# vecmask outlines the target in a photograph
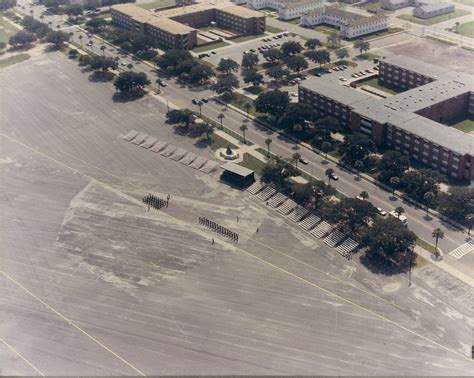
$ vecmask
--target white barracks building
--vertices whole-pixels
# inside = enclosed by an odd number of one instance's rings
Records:
[[[342,38],[350,39],[384,30],[388,28],[388,17],[381,15],[375,15],[367,17],[362,15],[350,12],[331,6],[327,6],[319,9],[307,12],[301,17],[301,25],[309,27],[321,24],[327,24],[338,27]]]
[[[321,8],[324,6],[324,0],[248,0],[247,3],[249,7],[255,9],[270,8],[276,10],[279,14],[279,18],[283,20],[289,20],[297,18],[302,16],[306,12]]]

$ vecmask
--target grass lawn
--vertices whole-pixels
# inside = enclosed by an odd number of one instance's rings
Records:
[[[222,47],[229,46],[229,44],[223,41],[221,41],[209,45],[198,47],[192,50],[195,53],[199,53],[211,50]]]
[[[457,129],[466,133],[474,132],[474,118],[465,118],[463,119],[458,121],[450,125],[451,126]]]
[[[249,113],[250,115],[255,116],[261,115],[260,113],[256,112],[253,101],[249,98],[239,93],[234,92],[234,96],[235,98],[230,104],[246,112],[245,105],[248,102],[251,106]]]
[[[0,42],[3,42],[8,43],[9,37],[19,31],[15,26],[6,19],[4,17],[0,17]]]
[[[474,38],[474,21],[470,21],[470,22],[460,24],[458,28],[458,34],[469,37],[470,38]]]
[[[212,134],[211,139],[211,146],[212,150],[216,150],[221,148],[225,148],[228,146],[235,149],[238,148],[238,147],[233,144],[229,142],[225,139],[218,135],[214,134]]]
[[[453,12],[446,14],[434,17],[427,19],[423,19],[411,16],[411,15],[404,14],[397,16],[397,18],[408,21],[423,25],[431,25],[446,21],[471,14],[471,12],[464,10],[458,9]]]
[[[474,7],[474,0],[454,0],[454,2],[470,6]]]
[[[297,18],[285,21],[283,21],[291,24],[298,25],[299,25],[300,21],[300,18],[299,17]]]
[[[334,32],[338,32],[339,29],[336,27],[329,25],[325,24],[322,24],[312,27],[312,29],[326,34],[330,34]]]
[[[266,31],[272,33],[279,33],[284,32],[284,30],[268,25],[266,25]]]
[[[176,4],[175,0],[154,0],[153,2],[137,5],[140,7],[149,10],[153,9],[157,9],[165,7],[173,6]]]
[[[262,171],[266,164],[252,155],[248,154],[249,153],[244,153],[243,157],[243,161],[239,163],[238,164],[254,171],[257,175],[261,176],[262,175]]]
[[[358,85],[367,85],[377,89],[388,93],[394,95],[403,92],[403,90],[398,90],[385,86],[379,84],[377,78],[373,78],[366,80],[357,82]]]
[[[375,54],[369,53],[364,53],[357,55],[357,58],[361,60],[373,60],[375,58],[379,58],[380,56]]]
[[[20,53],[22,54],[15,55],[11,57],[3,59],[0,60],[0,69],[3,68],[7,67],[14,64],[19,63],[26,60],[30,58],[30,55],[25,53]]]
[[[263,34],[259,34],[257,35],[253,35],[245,36],[233,39],[232,42],[234,42],[239,43],[248,41],[260,38],[265,36]]]

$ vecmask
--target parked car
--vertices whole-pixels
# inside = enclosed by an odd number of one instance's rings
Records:
[[[298,93],[296,92],[291,92],[291,96],[294,97],[298,97]]]
[[[215,55],[216,53],[217,55],[216,51],[211,51],[211,54]]]
[[[208,103],[210,101],[206,98],[202,98],[201,101],[205,103]]]
[[[378,214],[383,217],[387,216],[387,212],[386,211],[379,207],[376,208]]]
[[[339,178],[333,171],[330,176],[331,179],[335,181],[338,181],[339,179]]]
[[[322,74],[318,72],[314,74],[316,75],[314,76],[321,77],[322,75]]]
[[[196,105],[198,104],[198,100],[194,99],[193,98],[192,102],[195,106]]]
[[[249,51],[253,53],[257,52],[256,51],[255,49],[250,49]]]
[[[325,72],[327,73],[331,73],[334,72],[330,69],[326,69]]]
[[[299,160],[299,162],[305,165],[309,164],[309,161],[306,159],[302,157],[300,157]]]
[[[348,80],[344,77],[339,77],[339,80],[343,82],[347,81]]]
[[[409,225],[408,224],[408,220],[407,217],[402,214],[398,215],[395,211],[396,210],[393,210],[389,212],[389,215],[397,219],[405,226]]]
[[[369,73],[373,73],[373,70],[369,69],[365,69],[367,70],[364,72]]]

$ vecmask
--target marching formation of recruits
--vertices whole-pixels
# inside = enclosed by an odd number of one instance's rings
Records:
[[[149,212],[151,206],[156,209],[160,209],[164,207],[168,207],[169,201],[169,196],[168,194],[168,199],[166,201],[154,195],[150,194],[146,196],[141,200],[148,206],[148,210]]]
[[[199,224],[202,224],[214,231],[220,234],[229,238],[233,241],[238,243],[238,234],[204,217],[199,217]],[[214,238],[213,240],[213,245],[214,243]]]

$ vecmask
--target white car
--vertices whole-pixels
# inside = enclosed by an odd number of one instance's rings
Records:
[[[347,81],[348,80],[344,77],[339,77],[339,80],[343,82]]]
[[[387,216],[387,212],[386,211],[379,207],[376,208],[378,214],[383,217]]]
[[[292,92],[291,95],[293,97],[298,97],[298,93],[296,92]]]
[[[399,215],[395,210],[393,210],[389,212],[389,214],[392,218],[393,217],[398,220],[405,226],[409,225],[408,224],[408,220],[407,217],[402,214]]]

